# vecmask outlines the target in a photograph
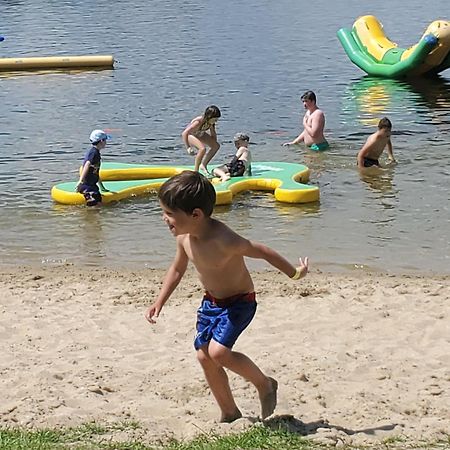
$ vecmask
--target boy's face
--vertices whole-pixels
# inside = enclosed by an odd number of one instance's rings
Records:
[[[246,140],[236,140],[237,141],[234,141],[235,146],[238,150],[241,146],[246,146],[248,145],[248,141]]]
[[[106,140],[102,140],[97,143],[96,147],[100,150],[104,149],[106,146]]]
[[[308,109],[314,105],[314,102],[312,100],[308,99],[301,99],[302,102],[305,109]]]
[[[163,219],[168,227],[170,232],[175,236],[190,233],[195,225],[195,220],[193,215],[185,212],[181,210],[173,210],[169,208],[161,202],[160,203],[163,213]]]
[[[380,130],[381,134],[385,137],[390,137],[391,135],[391,130],[392,132],[391,128],[381,128]]]

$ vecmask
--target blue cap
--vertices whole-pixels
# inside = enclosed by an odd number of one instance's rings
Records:
[[[110,138],[110,136],[105,133],[105,131],[98,129],[92,131],[89,138],[91,143],[96,143],[102,140],[106,140]]]

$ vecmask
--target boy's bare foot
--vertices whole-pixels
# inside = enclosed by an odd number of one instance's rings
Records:
[[[265,393],[265,395],[260,397],[261,405],[261,416],[263,420],[271,415],[274,411],[276,407],[277,403],[277,394],[278,384],[276,380],[270,377],[268,377],[271,384],[271,390]]]
[[[235,413],[234,411],[234,414],[227,416],[229,415],[222,415],[222,416],[220,420],[221,423],[231,423],[236,420],[242,417],[242,414],[239,409],[236,409]]]

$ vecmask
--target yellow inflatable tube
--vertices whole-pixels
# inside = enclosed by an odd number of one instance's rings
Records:
[[[77,68],[86,67],[97,68],[99,67],[112,68],[114,64],[114,57],[111,55],[97,55],[95,56],[71,56],[49,57],[34,57],[12,58],[0,58],[0,71],[12,71],[35,70],[43,69],[66,68]]]

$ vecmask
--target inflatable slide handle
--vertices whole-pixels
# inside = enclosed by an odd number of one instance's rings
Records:
[[[438,40],[434,35],[430,34],[421,39],[414,50],[408,58],[393,64],[385,64],[376,61],[366,52],[361,47],[357,38],[351,30],[343,28],[337,31],[337,36],[340,42],[351,61],[363,70],[368,74],[374,76],[392,78],[400,78],[405,76],[425,59],[428,54],[437,46]]]

